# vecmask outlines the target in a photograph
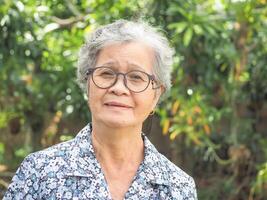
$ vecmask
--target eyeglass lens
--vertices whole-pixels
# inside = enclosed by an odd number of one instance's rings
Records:
[[[107,67],[98,67],[100,68],[95,68],[92,75],[93,82],[99,87],[105,89],[103,88],[108,88],[115,84],[120,74],[124,76],[124,83],[129,90],[136,92],[140,92],[146,89],[148,86],[150,82],[150,77],[144,72],[143,72],[136,70],[131,71],[125,74],[121,73],[114,72],[113,70]]]

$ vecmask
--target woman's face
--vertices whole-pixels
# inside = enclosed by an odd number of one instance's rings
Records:
[[[131,91],[124,85],[123,76],[119,75],[117,82],[111,87],[107,89],[101,89],[94,84],[91,77],[89,79],[89,104],[92,116],[92,120],[96,123],[103,123],[111,127],[143,126],[142,124],[149,114],[155,107],[160,95],[160,91],[152,89],[152,85],[151,82],[146,90],[139,93],[135,93]],[[141,43],[133,42],[128,42],[130,43],[114,44],[110,45],[102,49],[99,53],[96,63],[96,67],[104,66],[112,68],[116,72],[126,73],[133,70],[139,70],[152,75],[152,70],[154,58],[154,53],[151,48]]]

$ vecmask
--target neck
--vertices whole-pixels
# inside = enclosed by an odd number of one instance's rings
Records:
[[[144,146],[143,141],[141,135],[141,127],[110,127],[102,123],[95,123],[93,120],[92,125],[92,142],[95,152],[97,158],[101,165],[106,165],[115,167],[119,169],[127,165],[134,166],[138,165],[142,162],[144,155]]]

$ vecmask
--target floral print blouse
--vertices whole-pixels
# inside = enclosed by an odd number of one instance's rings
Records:
[[[91,124],[89,124],[81,130],[75,138],[69,141],[58,144],[39,152],[33,153],[26,157],[17,171],[10,184],[6,193],[3,200],[24,200],[39,199],[46,200],[65,199],[63,200],[71,199],[112,200],[105,178],[100,165],[95,156],[91,140]],[[125,195],[124,200],[169,200],[196,200],[197,198],[194,180],[157,151],[147,138],[143,135],[145,151],[144,159],[138,169],[131,185]]]

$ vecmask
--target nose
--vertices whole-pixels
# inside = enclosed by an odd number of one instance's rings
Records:
[[[118,95],[129,94],[130,92],[126,85],[126,78],[124,74],[120,73],[118,73],[117,76],[117,78],[113,86],[109,88],[109,91]],[[122,76],[119,76],[120,75]]]

